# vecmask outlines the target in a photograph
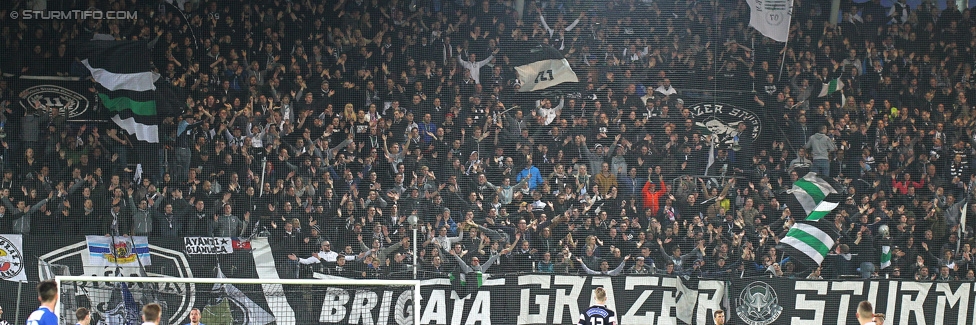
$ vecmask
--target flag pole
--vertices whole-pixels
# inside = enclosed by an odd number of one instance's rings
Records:
[[[25,281],[18,281],[17,302],[16,306],[15,319],[15,323],[20,323],[20,312],[22,297],[22,286]],[[58,302],[58,307],[60,307],[60,298]],[[56,312],[60,315],[60,311]],[[60,308],[55,308],[56,310]]]
[[[787,38],[784,42],[783,50],[783,54],[781,59],[781,63],[777,79],[782,82],[782,75],[783,69],[785,65],[785,59],[787,51],[788,44],[789,38],[789,31],[790,25],[792,23],[792,19],[790,19],[790,23],[787,26]],[[790,15],[789,17],[791,18],[792,13],[793,1],[791,0],[790,3]]]
[[[782,51],[783,53],[781,59],[781,63],[778,75],[778,80],[782,82],[782,75],[785,64],[785,59],[787,51],[788,43],[789,38],[787,38],[786,42],[784,42],[783,50]]]

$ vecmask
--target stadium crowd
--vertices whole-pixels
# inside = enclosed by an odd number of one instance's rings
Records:
[[[156,1],[11,1],[0,3],[0,68],[7,78],[0,82],[4,131],[0,232],[31,236],[138,235],[181,243],[184,236],[270,236],[282,277],[309,277],[311,272],[359,278],[408,277],[415,258],[428,278],[460,273],[666,274],[699,277],[775,276],[809,278],[854,276],[976,281],[971,207],[976,113],[968,98],[976,98],[976,20],[967,9],[935,2],[843,1],[841,22],[828,24],[829,1],[795,0],[790,42],[783,46],[749,29],[747,1],[429,0],[254,1],[192,0],[157,6]],[[70,123],[62,113],[20,108],[11,75],[83,76],[87,72],[74,56],[72,42],[91,38],[96,32],[121,40],[155,40],[152,60],[162,78],[178,86],[186,97],[185,115],[162,120],[161,131],[167,161],[158,173],[142,173],[133,163],[158,155],[133,151],[131,138],[113,124]],[[775,247],[798,216],[775,197],[811,168],[843,183],[849,192],[832,221],[840,242],[822,267],[798,264]],[[581,79],[569,90],[521,92],[511,63],[538,42],[558,48]],[[719,96],[763,118],[761,135],[724,140],[689,105]],[[45,11],[91,7],[138,12],[138,20],[15,20],[7,13],[46,4]],[[819,97],[820,85],[839,78],[845,86],[840,92]],[[892,266],[881,269],[881,246],[893,247]],[[746,124],[727,123],[729,134],[744,134]],[[413,223],[420,233],[415,254],[411,241]]]

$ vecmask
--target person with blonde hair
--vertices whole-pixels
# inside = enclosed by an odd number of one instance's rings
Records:
[[[359,119],[359,115],[358,117],[356,112],[355,107],[352,103],[346,103],[344,106],[342,114],[343,118],[347,121],[355,121]]]
[[[597,287],[593,292],[593,298],[596,304],[590,307],[580,315],[578,325],[616,325],[616,316],[614,311],[606,307],[607,293],[603,287]]]
[[[160,305],[155,303],[151,303],[146,305],[142,309],[141,313],[142,315],[143,325],[159,325],[161,321],[161,317],[162,309]]]
[[[858,305],[857,309],[856,314],[859,324],[864,325],[876,325],[875,316],[871,302],[867,301],[861,301]]]

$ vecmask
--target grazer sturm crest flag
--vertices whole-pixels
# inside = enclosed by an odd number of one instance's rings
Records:
[[[527,53],[523,53],[526,57],[523,64],[515,67],[520,85],[519,92],[526,92],[544,89],[567,82],[578,82],[579,80],[576,74],[572,69],[569,63],[557,49],[547,45],[540,45],[530,49]]]
[[[793,0],[747,0],[749,6],[751,11],[750,20],[750,25],[765,36],[779,42],[787,42],[789,36],[789,32],[792,14]]]
[[[27,281],[23,252],[23,236],[18,234],[4,234],[0,236],[0,279],[14,282]]]
[[[86,236],[90,265],[105,266],[132,267],[140,268],[151,264],[149,244],[147,236],[134,236],[130,237],[116,236],[112,237],[100,236]]]
[[[836,232],[830,229],[831,222],[825,219],[839,204],[844,197],[843,192],[843,187],[833,180],[809,171],[806,175],[794,182],[792,188],[777,196],[788,206],[795,217],[795,222],[786,235],[781,241],[779,246],[806,266],[820,265],[833,247],[836,241]]]

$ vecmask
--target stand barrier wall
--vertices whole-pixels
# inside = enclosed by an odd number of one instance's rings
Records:
[[[543,274],[485,275],[476,281],[473,274],[463,286],[455,275],[422,273],[420,324],[575,324],[580,312],[592,304],[591,291],[602,286],[608,291],[609,307],[617,311],[619,324],[713,324],[712,313],[718,309],[725,310],[732,324],[858,324],[854,316],[858,301],[867,300],[874,304],[876,311],[887,315],[886,324],[973,324],[976,313],[976,289],[971,282],[923,282],[892,280],[801,280],[786,278],[751,278],[699,279],[687,277],[643,275],[595,276]],[[37,304],[35,286],[37,281],[59,275],[143,276],[256,278],[271,281],[278,279],[273,255],[265,237],[245,242],[228,238],[229,246],[220,240],[192,242],[194,254],[189,254],[185,243],[166,243],[149,240],[150,263],[134,267],[121,264],[138,262],[138,258],[118,257],[119,265],[99,263],[100,256],[90,253],[86,240],[59,244],[57,249],[42,250],[38,247],[51,247],[50,243],[27,237],[18,253],[8,248],[7,269],[27,273],[27,282],[0,281],[0,304],[4,307],[6,320],[21,324]],[[287,286],[281,291],[269,290],[267,285],[237,287],[248,299],[235,299],[255,304],[230,306],[231,314],[262,313],[245,319],[273,319],[278,324],[409,324],[413,322],[412,294],[409,287],[332,287],[303,285]],[[166,313],[175,319],[188,314],[190,308],[207,308],[230,290],[216,291],[213,286],[167,285],[151,288],[167,307]],[[106,284],[78,284],[71,289],[75,296],[62,303],[89,306],[106,319],[117,308],[115,295],[92,296],[97,285],[102,291],[114,289]],[[118,244],[130,254],[138,256],[139,248]],[[146,287],[131,287],[137,301]],[[312,277],[328,277],[313,272]]]

